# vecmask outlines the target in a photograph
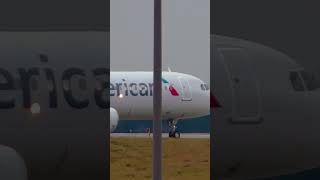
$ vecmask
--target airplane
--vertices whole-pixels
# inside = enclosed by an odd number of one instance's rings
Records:
[[[319,130],[320,126],[320,113],[319,109],[320,105],[319,77],[314,73],[304,68],[291,58],[280,52],[260,44],[240,39],[217,35],[211,35],[211,102],[212,121],[211,126],[212,132],[211,156],[213,160],[211,168],[212,177],[216,179],[250,179],[263,178],[296,173],[309,169],[320,166],[320,146],[318,142],[320,138]]]
[[[109,91],[109,78],[115,77],[115,81],[111,81],[117,90],[117,83],[123,82],[122,77],[110,75],[109,62],[110,52],[109,43],[109,33],[105,32],[1,32],[0,55],[0,110],[1,114],[0,139],[0,165],[5,168],[0,171],[0,179],[11,171],[11,179],[98,179],[106,176],[104,167],[108,165],[106,134],[110,125],[108,120],[113,107],[121,118],[126,118],[116,104],[110,108],[110,100],[121,101],[121,94],[116,94],[118,90]],[[214,118],[211,123],[212,135],[212,155],[213,159],[211,172],[218,179],[247,179],[261,177],[267,177],[303,171],[320,165],[319,145],[316,143],[320,137],[318,132],[319,102],[318,78],[284,54],[265,46],[243,40],[213,35],[211,41],[211,95],[207,101],[215,99]],[[164,78],[169,84],[173,81],[174,88],[180,93],[179,84],[174,76],[180,73],[164,73]],[[146,78],[137,79],[128,74],[124,82],[147,83],[152,82]],[[164,84],[164,98],[172,97]],[[135,97],[125,97],[125,90],[122,103],[127,103]],[[172,105],[166,105],[164,99],[164,113]],[[136,92],[128,90],[128,94],[135,96]],[[16,173],[25,176],[15,178]],[[12,165],[7,167],[8,158]],[[150,103],[150,97],[143,97]],[[136,104],[135,108],[139,108],[141,104]]]
[[[152,119],[152,72],[110,72],[109,66],[110,50],[108,42],[109,32],[96,32],[1,32],[0,55],[1,62],[0,69],[0,112],[1,116],[0,129],[0,166],[3,167],[0,172],[0,179],[98,179],[106,176],[105,168],[109,163],[107,151],[109,145],[106,134],[116,128],[118,119]],[[199,79],[190,75],[174,72],[163,72],[163,119],[171,123],[172,130],[170,136],[177,136],[176,125],[178,119],[199,116],[204,113],[210,114],[209,99],[209,87]],[[9,159],[13,164],[5,166]],[[79,168],[85,170],[79,172]],[[21,177],[15,177],[18,173]]]
[[[66,32],[60,31],[54,32],[18,32],[0,32],[0,55],[0,113],[1,117],[0,128],[0,179],[30,179],[34,180],[53,179],[105,179],[109,163],[108,154],[109,145],[106,133],[109,131],[109,98],[108,93],[109,71],[109,37],[107,32]]]
[[[209,115],[210,111],[209,101],[210,91],[209,86],[201,80],[191,75],[171,71],[162,73],[162,92],[162,119],[168,121],[169,127],[169,137],[177,137],[179,133],[176,126],[178,120],[200,117],[207,115]],[[110,72],[110,128],[111,133],[117,126],[119,118],[125,120],[152,120],[153,116],[153,72],[139,71],[135,72]]]

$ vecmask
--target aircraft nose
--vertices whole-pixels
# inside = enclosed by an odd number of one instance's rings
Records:
[[[199,100],[200,100],[198,104],[199,104],[198,108],[199,116],[204,116],[210,114],[210,90],[206,90],[208,91],[201,91],[201,94]]]

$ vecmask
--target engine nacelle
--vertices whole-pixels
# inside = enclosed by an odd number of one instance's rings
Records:
[[[0,145],[0,179],[20,180],[26,180],[27,178],[27,169],[25,165],[24,161],[22,158],[15,150],[5,146]]]
[[[110,132],[113,132],[117,127],[119,120],[119,115],[117,111],[113,108],[110,108]]]

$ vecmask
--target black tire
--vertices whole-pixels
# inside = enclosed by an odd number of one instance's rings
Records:
[[[176,131],[175,134],[175,138],[180,138],[180,132]]]
[[[169,138],[176,138],[176,132],[169,132]]]
[[[169,138],[172,138],[173,136],[172,132],[169,132]]]

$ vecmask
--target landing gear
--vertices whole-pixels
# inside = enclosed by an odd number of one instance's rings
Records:
[[[178,120],[174,120],[170,119],[169,121],[168,119],[169,129],[169,138],[180,138],[180,133],[181,132],[177,131],[177,125],[176,127],[177,121]]]

